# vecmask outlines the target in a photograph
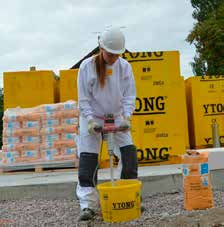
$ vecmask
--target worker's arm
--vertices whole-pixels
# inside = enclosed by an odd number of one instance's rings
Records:
[[[93,119],[93,111],[90,102],[91,102],[90,85],[90,81],[89,76],[87,72],[87,66],[81,64],[78,74],[77,86],[78,88],[78,99],[80,114],[85,117],[89,121]]]

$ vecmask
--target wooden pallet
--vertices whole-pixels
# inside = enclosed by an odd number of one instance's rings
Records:
[[[0,165],[0,174],[14,173],[29,172],[34,172],[38,173],[45,172],[65,171],[69,171],[77,169],[78,165],[77,160],[76,162],[73,160],[66,160],[62,161],[54,161],[44,162],[26,163],[22,163],[7,165]]]

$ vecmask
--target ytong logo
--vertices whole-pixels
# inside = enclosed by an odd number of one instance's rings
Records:
[[[138,162],[142,164],[152,163],[164,161],[168,161],[170,156],[170,149],[171,151],[172,147],[163,146],[165,147],[151,147],[141,148],[137,148],[137,154]],[[114,156],[114,164],[117,165],[119,160],[117,156]]]
[[[113,210],[117,210],[132,209],[135,205],[135,201],[126,201],[128,202],[124,202],[112,203],[112,208]]]
[[[204,116],[222,115],[224,114],[224,105],[223,103],[219,103],[217,104],[213,103],[211,104],[204,104],[203,107],[204,112]]]
[[[211,81],[224,80],[224,75],[207,75],[205,76],[201,76],[200,82],[201,81]]]
[[[208,137],[204,138],[204,139],[207,145],[212,144],[213,144],[213,139],[211,137]],[[219,136],[219,141],[221,145],[224,144],[224,136]]]
[[[165,114],[165,107],[166,103],[165,102],[167,98],[167,96],[160,96],[156,97],[144,97],[140,98],[138,97],[136,98],[136,102],[135,106],[136,108],[134,114],[135,115],[143,115],[160,114]]]
[[[130,52],[124,52],[126,53],[122,54],[122,58],[123,58],[129,61],[130,62],[147,61],[154,61],[163,60],[164,52],[160,51],[161,52],[132,52],[134,53]]]
[[[154,162],[157,161],[162,161],[160,160],[166,161],[168,160],[170,155],[169,153],[170,147],[150,147],[152,148],[137,149],[137,153],[138,159],[139,162],[148,163]]]

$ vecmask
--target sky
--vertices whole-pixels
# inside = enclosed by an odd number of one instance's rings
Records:
[[[27,71],[32,66],[36,66],[36,70],[51,70],[58,74],[60,69],[68,69],[97,46],[97,38],[100,33],[110,26],[120,27],[124,33],[126,38],[126,47],[130,52],[145,51],[155,51],[178,50],[180,53],[180,64],[181,74],[186,78],[193,75],[190,64],[193,60],[195,53],[195,47],[184,41],[193,27],[194,21],[192,17],[193,9],[189,0],[81,0],[6,0],[0,0],[1,5],[0,10],[0,87],[3,87],[3,72],[12,71]]]

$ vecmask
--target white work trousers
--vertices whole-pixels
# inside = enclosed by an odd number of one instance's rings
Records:
[[[78,155],[79,157],[82,152],[94,153],[98,154],[99,153],[102,140],[102,137],[100,133],[96,135],[89,134],[88,129],[88,124],[87,119],[81,116],[80,117],[79,121],[80,125],[80,134],[78,140]],[[99,205],[98,194],[95,188],[96,187],[83,187],[78,183],[76,190],[77,197],[79,198],[80,204],[81,209],[88,208],[95,210],[97,207],[98,209],[97,204]],[[120,178],[121,168],[122,170],[121,160],[120,149],[118,148],[125,146],[133,144],[132,138],[130,132],[128,131],[126,132],[119,132],[115,133],[114,138],[114,154],[119,157],[119,161],[117,173],[117,178]],[[122,120],[121,116],[115,118],[115,126],[119,126]],[[102,119],[96,118],[95,121],[99,123],[99,124],[103,126],[104,121]]]

